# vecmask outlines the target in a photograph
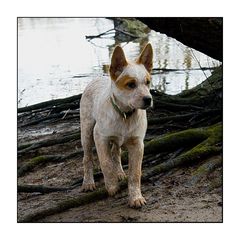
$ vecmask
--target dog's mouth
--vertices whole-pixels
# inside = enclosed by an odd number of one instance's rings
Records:
[[[143,106],[139,109],[145,110],[151,107],[152,106]]]
[[[153,102],[151,98],[149,101],[141,101],[143,102],[139,105],[141,106],[135,106],[130,102],[128,102],[128,107],[132,108],[131,109],[131,110],[138,109],[146,110],[147,109],[153,107]]]

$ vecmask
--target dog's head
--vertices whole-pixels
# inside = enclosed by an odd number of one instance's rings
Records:
[[[110,70],[109,68],[111,78],[113,82],[113,93],[116,98],[117,99],[126,106],[130,107],[132,109],[145,109],[152,106],[152,97],[150,93],[150,84],[151,78],[150,73],[152,68],[153,54],[152,46],[149,42],[143,50],[137,60],[132,62],[128,62],[125,57],[123,50],[119,45],[114,50],[111,61]]]

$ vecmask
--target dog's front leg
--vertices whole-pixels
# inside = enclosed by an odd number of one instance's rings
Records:
[[[100,164],[100,166],[104,176],[105,186],[110,196],[113,196],[118,190],[118,179],[116,174],[114,170],[113,162],[111,156],[110,142],[109,139],[100,135],[95,128],[94,131],[94,139],[98,156]]]
[[[130,207],[140,207],[145,204],[146,204],[146,200],[143,197],[141,193],[141,168],[143,156],[143,152],[144,148],[143,140],[139,138],[132,138],[127,141],[126,147],[128,148],[129,166],[128,191],[129,189],[129,203]]]

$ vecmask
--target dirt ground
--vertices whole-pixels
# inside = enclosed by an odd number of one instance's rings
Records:
[[[88,204],[77,208],[73,208],[61,213],[46,217],[38,222],[222,222],[222,202],[221,189],[216,189],[213,191],[205,191],[208,187],[206,181],[193,187],[188,187],[184,184],[189,179],[191,170],[189,169],[183,169],[173,173],[169,173],[157,179],[150,179],[150,182],[142,186],[142,191],[147,201],[147,205],[139,209],[132,209],[127,206],[127,190],[107,199]],[[78,196],[85,193],[80,193],[80,186],[78,188],[64,194],[61,192],[42,195],[38,195],[23,193],[19,193],[18,206],[18,213],[20,218],[27,214],[51,205],[65,198],[66,196],[71,197]],[[62,176],[55,176],[53,173],[52,179],[58,179]],[[55,169],[62,166],[51,166]],[[59,186],[60,179],[58,183]]]
[[[37,220],[37,222],[223,222],[222,205],[222,186],[212,188],[210,179],[222,177],[221,168],[216,170],[196,184],[193,185],[189,184],[194,170],[196,170],[196,165],[172,170],[168,172],[151,178],[142,184],[142,192],[147,201],[147,205],[139,209],[130,209],[127,204],[128,198],[126,189],[122,191],[115,196],[74,208]],[[75,181],[83,176],[82,156],[78,156],[62,162],[50,163],[38,166],[32,171],[23,176],[18,178],[18,184],[31,184],[62,187],[71,185]],[[63,200],[84,195],[80,190],[80,185],[73,189],[62,192],[55,192],[46,194],[34,193],[18,193],[18,198],[17,202],[18,210],[18,221],[20,222],[28,215],[53,206]],[[70,123],[63,122],[60,124],[47,125],[41,126],[41,124],[31,127],[18,129],[18,144],[28,141],[39,141],[50,137],[57,138],[66,133],[66,128],[70,132],[75,131],[79,129],[79,121],[76,119]],[[65,154],[81,149],[80,140],[48,147],[43,147],[27,154],[18,158],[18,166],[23,161],[37,155],[52,154]],[[96,182],[97,187],[103,186],[103,178]],[[147,170],[143,164],[143,173]]]

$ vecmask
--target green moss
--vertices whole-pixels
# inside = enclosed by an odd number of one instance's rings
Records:
[[[54,206],[26,216],[26,217],[20,220],[20,222],[33,222],[48,216],[61,212],[65,211],[71,208],[77,207],[97,201],[101,200],[108,197],[108,193],[104,187],[102,187],[93,192],[90,192],[78,197],[73,198],[69,198],[63,201],[58,203]],[[119,187],[120,191],[126,188],[127,186],[127,179],[126,179],[122,181],[121,180]]]
[[[38,156],[33,158],[25,163],[19,168],[17,173],[18,177],[19,177],[23,176],[26,172],[30,171],[38,165],[42,164],[46,164],[44,163],[52,161],[56,161],[62,158],[60,157],[62,156],[54,155],[44,155],[42,156]]]
[[[205,176],[207,176],[208,175],[218,167],[220,167],[222,164],[222,157],[218,156],[209,159],[201,165],[193,172],[192,177],[188,184],[191,185],[195,184],[196,183]]]
[[[31,143],[25,143],[23,144],[18,146],[18,151],[21,150],[22,150],[31,146],[33,144]]]
[[[126,31],[138,37],[145,37],[147,32],[149,29],[146,25],[139,21],[134,19],[129,19],[124,18],[120,19],[122,20],[121,28],[124,30],[128,30]]]
[[[208,138],[210,134],[210,132],[206,131],[206,128],[199,128],[195,129],[190,129],[174,133],[167,134],[158,138],[155,138],[147,143],[145,145],[144,153],[147,154],[152,154],[165,151],[170,151],[178,149],[180,147],[184,147],[197,144]]]
[[[194,142],[198,141],[198,144],[194,147],[186,152],[175,158],[167,161],[158,165],[151,170],[151,175],[155,175],[160,173],[165,172],[173,168],[183,165],[199,162],[199,161],[208,157],[219,153],[223,149],[215,144],[222,141],[222,123],[220,123],[207,128],[190,129],[188,130],[166,135],[156,141],[155,139],[151,141],[155,141],[145,147],[148,153],[152,153],[166,151],[172,149],[176,149],[179,147],[187,146],[187,144],[192,144],[194,140]]]

